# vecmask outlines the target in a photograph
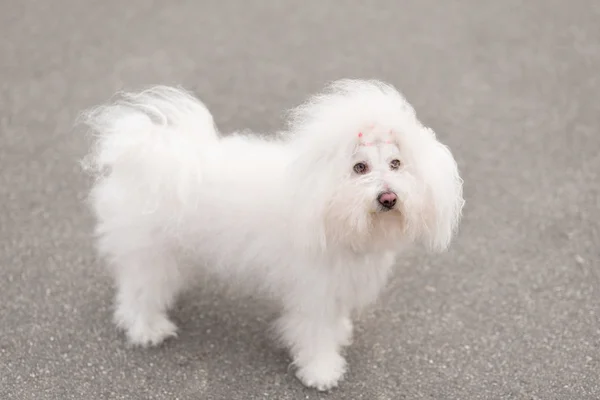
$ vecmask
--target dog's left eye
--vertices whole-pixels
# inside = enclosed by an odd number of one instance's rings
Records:
[[[396,159],[395,159],[390,162],[390,168],[394,170],[398,169],[401,165],[401,164],[400,160]]]

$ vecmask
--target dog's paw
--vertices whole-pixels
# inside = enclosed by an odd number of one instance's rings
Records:
[[[136,321],[127,331],[127,336],[130,343],[134,345],[145,347],[158,345],[168,338],[177,336],[177,326],[166,317],[162,317],[151,321]]]
[[[340,319],[337,328],[337,339],[340,346],[351,346],[353,339],[353,325],[351,319],[346,317]]]
[[[118,313],[115,316],[115,321],[118,327],[125,330],[128,341],[131,345],[144,347],[160,345],[167,338],[177,336],[177,326],[169,320],[166,315],[155,315],[149,318],[138,317],[133,320],[128,320]]]
[[[342,380],[346,370],[346,361],[342,356],[336,353],[320,355],[304,365],[299,367],[296,373],[297,378],[306,386],[311,388],[315,388],[320,391],[327,391],[338,386],[339,381]]]

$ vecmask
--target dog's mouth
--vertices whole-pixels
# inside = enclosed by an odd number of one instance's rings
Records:
[[[388,215],[395,214],[393,215],[402,214],[400,208],[398,207],[391,207],[393,208],[386,207],[379,205],[377,205],[371,212],[372,214],[377,215],[384,214]]]

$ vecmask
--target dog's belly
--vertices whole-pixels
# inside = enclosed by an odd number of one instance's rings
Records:
[[[245,221],[257,217],[256,224],[245,225],[241,223],[228,225],[221,222],[215,225],[211,218],[203,221],[211,226],[210,230],[193,230],[187,239],[179,242],[180,251],[185,254],[186,262],[228,284],[239,284],[242,291],[257,292],[273,297],[278,301],[291,296],[323,290],[325,296],[349,309],[361,308],[373,302],[388,279],[395,258],[393,253],[381,253],[365,255],[353,254],[331,248],[325,252],[310,252],[298,247],[284,224],[279,225],[268,219],[259,218],[255,215],[246,217]],[[249,229],[251,225],[257,229]]]

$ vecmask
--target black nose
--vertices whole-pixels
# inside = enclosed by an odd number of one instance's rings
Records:
[[[391,192],[387,191],[389,192],[384,192],[379,195],[377,200],[381,205],[387,209],[392,209],[395,205],[397,201],[397,195],[393,192]]]

